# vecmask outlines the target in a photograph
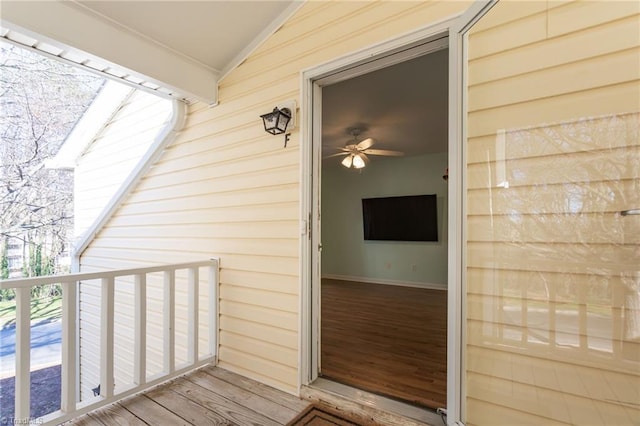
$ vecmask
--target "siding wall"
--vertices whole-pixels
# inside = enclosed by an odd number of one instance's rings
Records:
[[[472,29],[469,39],[469,66],[467,172],[467,287],[466,424],[499,424],[639,424],[640,407],[640,217],[619,215],[621,210],[640,207],[640,2],[509,2],[500,2]]]
[[[75,236],[79,237],[93,224],[133,170],[154,141],[156,137],[171,119],[172,109],[171,101],[143,92],[132,90],[130,94],[116,111],[80,158],[74,173]],[[80,353],[81,375],[81,397],[93,396],[91,389],[99,384],[99,335],[100,313],[100,288],[97,282],[85,282],[80,285],[80,326],[81,344]],[[118,303],[116,319],[116,344],[124,349],[116,353],[116,379],[119,384],[130,382],[133,374],[132,368],[127,368],[132,359],[132,347],[128,343],[133,335],[131,328],[133,321],[131,311],[127,312],[124,303]],[[133,302],[132,293],[132,283],[117,283],[116,291],[119,302]],[[100,270],[83,256],[81,264],[82,272]],[[123,357],[127,357],[127,361],[123,363]]]
[[[269,136],[263,131],[259,115],[271,110],[276,103],[292,99],[300,102],[300,74],[303,70],[464,11],[467,2],[308,2],[244,62],[220,83],[220,104],[214,108],[201,104],[192,105],[185,129],[82,256],[82,268],[108,268],[205,259],[215,255],[221,257],[219,362],[221,366],[292,393],[297,393],[298,367],[300,159],[300,133],[295,129],[287,148],[283,148],[283,138]]]

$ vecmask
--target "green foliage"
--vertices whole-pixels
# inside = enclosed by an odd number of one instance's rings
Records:
[[[23,267],[23,277],[34,277],[50,275],[55,275],[55,259],[52,257],[43,256],[42,252],[43,248],[42,244],[35,244],[29,247],[29,258]]]
[[[35,250],[35,254],[33,255],[32,262],[32,272],[33,276],[42,276],[42,244],[37,244]]]
[[[55,258],[43,256],[42,251],[42,244],[36,244],[29,247],[29,259],[23,267],[23,277],[35,277],[55,274]],[[40,298],[53,297],[61,295],[61,284],[52,284],[33,287],[31,290],[31,298]]]
[[[15,291],[12,289],[0,289],[0,302],[5,301],[13,300],[15,297]]]
[[[31,292],[31,299],[44,299],[53,297],[57,297],[62,295],[62,289],[60,284],[49,284],[40,286],[32,287]]]
[[[5,245],[5,251],[4,249],[0,260],[0,279],[4,280],[9,278],[9,265],[7,251]]]
[[[62,300],[61,296],[32,299],[30,305],[30,317],[32,321],[47,320],[57,319],[62,317]],[[10,326],[15,323],[15,318],[16,304],[12,301],[0,301],[0,329]]]

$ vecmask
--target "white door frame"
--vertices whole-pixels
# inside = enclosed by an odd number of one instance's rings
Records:
[[[321,109],[321,83],[327,84],[328,76],[372,62],[372,67],[365,72],[383,67],[373,63],[394,53],[442,36],[448,36],[449,50],[449,141],[448,164],[449,168],[448,191],[448,295],[447,368],[447,423],[454,424],[463,418],[464,381],[462,372],[464,367],[463,349],[464,333],[463,275],[464,271],[463,246],[464,239],[463,218],[464,208],[462,200],[464,188],[463,163],[465,149],[463,145],[465,110],[463,87],[466,79],[463,70],[466,63],[466,52],[463,41],[467,30],[498,0],[478,0],[463,14],[437,22],[389,41],[378,44],[302,72],[301,103],[301,210],[302,232],[300,252],[301,260],[299,367],[299,389],[304,385],[309,385],[318,377],[319,357],[319,289],[311,284],[320,282],[319,259],[320,230],[319,207],[321,160],[321,117],[312,113]],[[364,73],[361,69],[342,79],[351,78]]]
[[[464,249],[466,240],[466,225],[463,219],[466,215],[466,207],[463,200],[467,188],[466,175],[464,168],[467,155],[466,136],[467,96],[467,35],[470,28],[500,0],[476,0],[457,20],[455,25],[450,28],[449,64],[449,215],[448,278],[449,282],[448,295],[447,393],[447,424],[461,424],[466,415],[465,411],[466,381],[463,373],[466,368],[465,362],[466,326],[466,262]]]

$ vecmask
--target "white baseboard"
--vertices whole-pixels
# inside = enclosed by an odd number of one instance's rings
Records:
[[[331,274],[324,274],[320,277],[325,279],[330,279],[346,281],[362,282],[367,283],[399,286],[421,288],[439,290],[447,290],[447,286],[444,284],[430,283],[407,281],[400,281],[396,280],[362,277],[347,276]]]

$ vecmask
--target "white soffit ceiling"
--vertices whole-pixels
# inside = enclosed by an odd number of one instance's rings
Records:
[[[30,47],[121,79],[130,84],[189,101],[195,99],[210,103],[217,102],[217,81],[244,60],[257,46],[280,26],[303,2],[289,0],[269,1],[176,1],[155,0],[137,1],[24,1],[2,0],[0,4],[1,36],[10,41]]]

